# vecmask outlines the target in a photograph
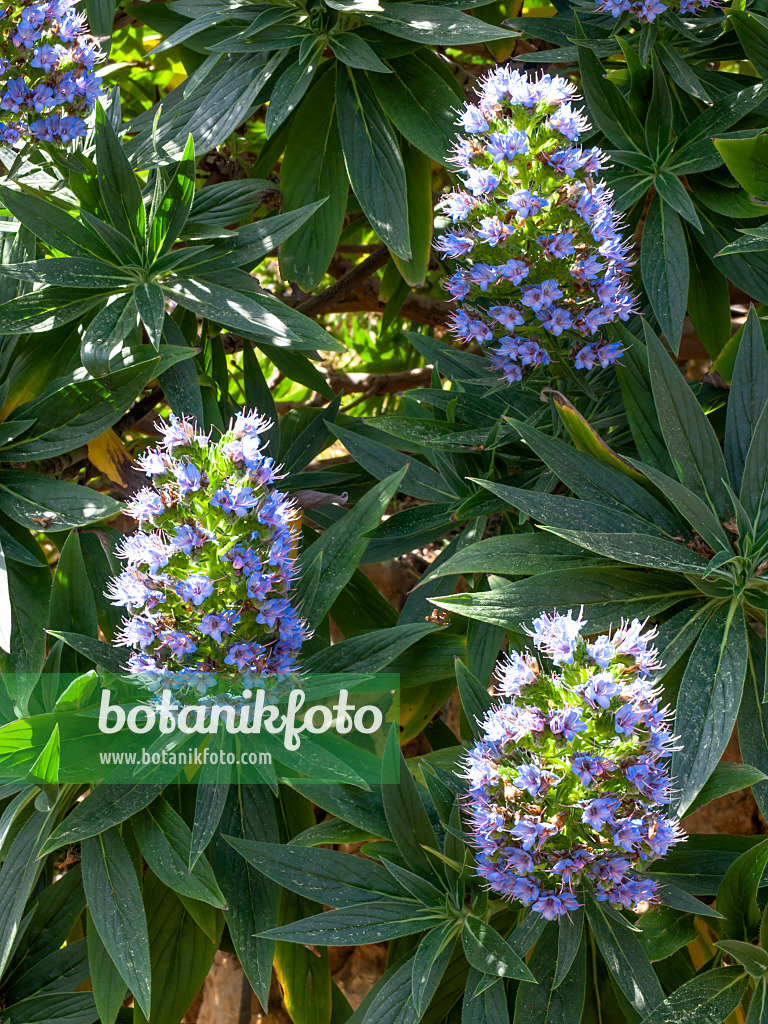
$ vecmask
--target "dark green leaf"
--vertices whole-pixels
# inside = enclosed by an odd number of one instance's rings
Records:
[[[81,845],[83,880],[90,915],[102,941],[116,967],[142,1009],[149,1017],[150,997],[150,957],[147,924],[139,885],[131,858],[118,830],[112,827],[93,838],[85,839]]]
[[[745,461],[760,418],[768,404],[768,356],[760,322],[754,308],[750,308],[734,365],[727,409],[725,447],[725,457],[734,490],[738,492],[741,487]],[[745,490],[748,501],[746,508],[748,512],[757,513],[753,490],[747,482]]]
[[[686,382],[656,336],[646,327],[650,371],[654,396],[664,438],[680,479],[688,488],[710,504],[716,512],[724,516],[731,514],[730,501],[724,482],[728,478],[725,463],[716,435]]]
[[[164,798],[160,797],[132,818],[132,827],[143,856],[149,866],[159,879],[175,891],[188,897],[221,908],[226,902],[207,861],[203,856],[197,859],[194,867],[190,868],[192,841],[192,836],[188,826]]]
[[[686,308],[689,282],[688,254],[683,227],[677,214],[660,197],[656,195],[647,214],[641,251],[641,265],[643,282],[654,313],[671,348],[676,352],[679,347]]]
[[[337,120],[347,172],[355,194],[365,214],[383,242],[404,259],[410,259],[405,171],[400,150],[365,73],[353,74],[349,68],[338,67],[336,88]]]
[[[674,752],[670,769],[672,777],[676,779],[676,809],[678,814],[684,813],[691,804],[719,761],[732,732],[739,708],[747,665],[748,650],[743,611],[735,604],[719,606],[704,627],[689,660],[678,692],[675,729],[680,736],[680,748]]]
[[[740,1002],[747,985],[747,975],[739,968],[715,968],[696,977],[675,991],[644,1019],[643,1024],[721,1024]]]
[[[588,890],[585,894],[585,905],[588,920],[592,928],[597,945],[614,979],[625,996],[645,1020],[648,1013],[663,1001],[663,991],[651,964],[641,944],[633,932],[629,931],[615,913],[603,904],[597,902]]]
[[[536,979],[529,969],[492,926],[471,915],[466,918],[462,936],[462,940],[467,958],[471,966],[482,973],[499,977],[510,977],[533,983]]]
[[[725,933],[729,938],[750,941],[756,936],[760,925],[761,915],[757,900],[758,889],[768,861],[768,840],[764,840],[738,857],[728,869],[723,879],[717,894],[717,903],[718,909],[725,919],[723,926]]]

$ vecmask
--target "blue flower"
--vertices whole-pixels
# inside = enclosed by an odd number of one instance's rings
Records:
[[[192,463],[188,462],[176,467],[175,468],[175,474],[181,494],[186,495],[193,491],[197,490],[201,487],[202,479],[200,469]]]
[[[683,838],[679,824],[659,812],[668,801],[671,783],[663,763],[674,741],[666,726],[669,710],[660,706],[660,696],[643,665],[656,665],[656,651],[649,645],[654,633],[635,620],[623,623],[612,635],[588,636],[582,615],[541,612],[529,632],[537,649],[548,658],[549,670],[529,653],[512,652],[501,660],[496,671],[499,691],[510,701],[493,705],[480,723],[480,737],[464,761],[468,791],[465,802],[479,875],[493,891],[521,902],[549,920],[559,919],[577,907],[576,884],[584,877],[594,884],[598,898],[628,909],[657,899],[655,883],[636,878],[633,872]]]
[[[141,528],[121,541],[116,553],[127,569],[109,582],[107,596],[128,611],[115,642],[135,649],[127,665],[145,681],[150,668],[152,693],[171,688],[180,707],[207,694],[212,706],[223,703],[237,708],[244,685],[243,673],[247,667],[261,679],[261,686],[275,697],[297,684],[297,655],[306,636],[306,625],[289,602],[294,573],[293,505],[286,495],[268,486],[280,474],[272,459],[262,456],[260,436],[271,427],[257,412],[242,412],[216,444],[192,420],[173,416],[157,426],[163,440],[160,449],[151,449],[139,460],[146,474],[158,478],[157,488],[143,487],[126,506]],[[162,604],[162,614],[152,612]]]
[[[179,587],[178,593],[184,600],[191,601],[194,605],[199,607],[207,597],[210,597],[213,592],[213,584],[210,578],[204,574],[194,574],[187,578]]]

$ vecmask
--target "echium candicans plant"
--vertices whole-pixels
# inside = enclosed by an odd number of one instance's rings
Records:
[[[158,423],[163,443],[145,452],[138,461],[155,486],[140,489],[126,506],[126,512],[138,521],[140,529],[123,540],[116,553],[127,565],[110,583],[105,596],[128,611],[116,642],[134,649],[126,664],[127,671],[145,679],[154,693],[169,687],[179,699],[236,702],[244,689],[288,687],[296,683],[296,658],[307,630],[290,601],[295,555],[291,523],[297,511],[287,496],[271,486],[280,476],[272,458],[263,454],[263,436],[271,424],[255,412],[240,412],[218,441],[201,432],[195,420],[174,417]]]
[[[603,336],[604,325],[629,318],[635,305],[627,277],[630,269],[629,242],[622,237],[620,221],[612,206],[612,194],[597,176],[608,160],[600,148],[584,148],[578,141],[589,125],[575,106],[575,88],[567,79],[545,75],[534,78],[502,66],[482,78],[476,103],[466,103],[459,120],[465,132],[456,141],[453,162],[459,172],[460,186],[443,199],[442,206],[455,226],[440,236],[435,248],[460,264],[445,285],[461,306],[453,318],[452,329],[463,342],[475,341],[487,347],[490,361],[510,383],[519,381],[527,369],[569,359],[578,370],[611,365],[622,351],[620,344]]]
[[[768,584],[768,357],[758,319],[753,309],[743,331],[729,389],[689,386],[655,334],[646,326],[646,347],[625,332],[626,349],[617,370],[640,459],[619,457],[558,393],[552,402],[579,448],[549,437],[528,424],[514,421],[516,431],[571,494],[543,494],[487,480],[481,484],[539,526],[582,549],[587,562],[526,580],[503,584],[488,594],[465,594],[432,599],[437,605],[517,631],[521,619],[530,620],[534,590],[544,591],[557,606],[583,602],[593,629],[607,629],[621,600],[631,601],[635,614],[661,622],[658,645],[666,679],[677,689],[675,731],[682,738],[670,770],[677,783],[672,808],[680,815],[689,807],[718,762],[731,735],[741,703],[739,733],[743,760],[763,770],[768,764],[768,747],[761,721]],[[759,786],[755,793],[765,809],[765,792]]]
[[[481,724],[481,738],[466,757],[466,773],[469,783],[466,810],[477,855],[477,869],[491,890],[522,903],[549,920],[568,916],[580,906],[577,891],[584,883],[594,886],[596,899],[631,909],[657,899],[657,883],[636,875],[650,859],[663,856],[682,837],[677,822],[660,813],[670,799],[670,781],[664,761],[673,751],[673,738],[653,675],[658,666],[656,649],[650,645],[655,634],[636,619],[590,641],[581,614],[575,618],[570,610],[567,615],[543,613],[533,620],[531,635],[535,648],[551,661],[553,669],[547,672],[532,653],[512,651],[496,665],[497,689],[504,701],[491,707]]]
[[[95,147],[91,153],[77,153],[82,172],[70,171],[53,201],[45,190],[18,190],[9,183],[0,188],[1,201],[14,217],[37,237],[49,254],[45,258],[2,265],[0,273],[40,286],[0,305],[0,331],[7,334],[40,333],[78,319],[84,325],[80,354],[84,365],[94,376],[106,376],[120,351],[141,346],[144,335],[155,348],[178,335],[167,309],[173,302],[208,320],[264,344],[308,350],[342,348],[323,328],[259,287],[249,271],[310,216],[315,206],[253,222],[235,231],[219,230],[195,221],[195,155],[191,137],[179,163],[169,168],[152,165],[146,186],[134,172],[107,113],[100,104],[96,111]]]
[[[46,2],[26,4],[13,0],[0,13],[0,141],[12,144],[24,138],[57,143],[67,143],[84,136],[87,130],[85,121],[102,91],[102,81],[93,68],[103,57],[98,43],[88,34],[85,15],[77,10],[74,0],[50,0]]]

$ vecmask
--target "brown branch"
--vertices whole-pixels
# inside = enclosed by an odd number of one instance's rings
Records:
[[[427,366],[410,370],[377,373],[349,372],[334,370],[319,369],[335,393],[350,394],[362,392],[369,396],[395,393],[430,384],[432,373],[432,366]]]
[[[297,305],[297,310],[308,316],[316,316],[325,311],[327,307],[356,289],[369,279],[376,271],[386,264],[390,257],[389,251],[386,246],[382,244],[375,249],[366,259],[359,264],[353,265],[332,285],[316,296],[311,296]]]

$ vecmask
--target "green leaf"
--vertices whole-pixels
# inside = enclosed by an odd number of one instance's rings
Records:
[[[324,849],[289,847],[283,845],[249,841],[225,836],[226,841],[250,864],[279,884],[309,899],[334,907],[346,907],[380,898],[387,901],[395,899],[410,899],[409,893],[400,886],[382,866],[373,861],[348,854]]]
[[[87,486],[75,484],[23,470],[0,470],[0,510],[22,526],[32,530],[50,529],[61,530],[72,527],[88,526],[100,520],[118,515],[122,507],[117,501]]]
[[[768,404],[768,356],[760,322],[755,309],[751,307],[744,328],[734,366],[726,415],[725,457],[734,490],[738,491],[741,487],[745,461],[760,418]],[[757,512],[754,490],[748,484],[746,489],[748,498],[747,511]]]
[[[688,254],[684,231],[678,215],[657,195],[653,200],[646,218],[641,250],[641,266],[643,283],[654,313],[671,348],[677,353],[681,339],[683,319],[685,315],[689,283]]]
[[[147,251],[150,258],[156,259],[169,251],[181,235],[192,208],[195,192],[195,153],[192,135],[187,138],[181,160],[170,172],[170,181],[163,191],[162,200],[159,206],[154,212],[154,218],[149,228]],[[151,333],[149,338],[155,343]],[[159,339],[159,328],[156,335]]]
[[[0,185],[0,198],[11,214],[48,246],[70,256],[88,259],[95,257],[108,263],[115,264],[115,255],[106,243],[93,231],[83,223],[53,203],[50,198],[19,192]]]
[[[493,699],[487,690],[472,672],[460,661],[456,660],[455,669],[461,704],[467,719],[472,736],[476,739],[481,735],[482,729],[481,724],[493,703]]]
[[[584,94],[591,119],[614,145],[621,149],[635,149],[642,153],[645,148],[645,133],[640,123],[624,96],[614,83],[606,79],[603,66],[595,53],[585,46],[579,46],[578,57]]]
[[[353,74],[349,68],[338,66],[336,87],[337,121],[347,173],[356,197],[374,229],[385,244],[404,260],[411,259],[408,228],[407,183],[400,149],[365,73]]]
[[[685,486],[705,500],[716,512],[725,517],[732,513],[730,498],[723,480],[727,480],[727,471],[721,448],[714,432],[691,390],[656,336],[646,325],[649,363],[654,397],[663,434],[678,475]]]
[[[735,968],[714,968],[694,978],[677,989],[659,1005],[643,1020],[643,1024],[721,1024],[739,1004],[747,986],[748,978],[742,970]]]
[[[722,881],[717,894],[717,907],[725,919],[722,929],[729,938],[750,941],[756,937],[760,926],[761,915],[757,900],[758,889],[768,861],[768,840],[764,840],[738,857],[728,869]]]
[[[133,289],[133,301],[152,345],[157,349],[159,347],[162,336],[165,317],[165,307],[164,294],[161,287],[157,284],[152,282],[145,282]]]
[[[53,832],[40,853],[46,854],[73,843],[82,841],[111,829],[151,803],[159,794],[163,787],[159,785],[102,785],[92,788],[86,799],[78,803],[67,817]]]
[[[462,574],[467,576],[478,573],[525,576],[566,568],[575,568],[585,565],[583,550],[545,531],[526,534],[509,534],[486,538],[463,548],[423,575],[420,585],[426,580],[446,576]],[[606,564],[600,559],[595,559],[593,564]]]
[[[463,998],[461,1017],[461,1024],[509,1024],[509,1013],[503,980],[500,979],[489,987],[476,994],[478,985],[487,981],[487,976],[472,968],[469,973]]]
[[[627,999],[646,1021],[647,1014],[662,1002],[664,997],[660,983],[642,945],[634,933],[628,930],[621,918],[607,907],[597,902],[591,892],[587,891],[585,895],[585,910],[598,947],[612,976]]]
[[[164,798],[160,797],[148,807],[132,817],[132,827],[143,856],[149,866],[158,878],[176,892],[219,908],[224,907],[226,902],[206,858],[200,857],[190,869],[192,854],[192,834],[184,821]]]
[[[92,838],[86,839],[81,844],[84,886],[91,918],[111,958],[145,1015],[149,1017],[150,997],[150,955],[147,923],[138,882],[130,855],[118,830],[111,828]]]
[[[87,912],[87,939],[89,967],[94,999],[100,1019],[104,1024],[114,1024],[120,1008],[126,997],[127,986],[112,960],[93,922],[90,912]]]
[[[516,632],[520,632],[521,624],[530,625],[543,608],[583,605],[590,627],[596,632],[607,630],[624,616],[643,618],[657,614],[697,591],[682,586],[679,578],[670,574],[657,573],[649,574],[641,570],[607,569],[574,569],[567,571],[544,573],[531,578],[495,587],[491,591],[431,598],[431,603],[474,619],[495,624]]]
[[[77,633],[50,629],[49,634],[62,640],[69,646],[92,661],[96,665],[102,666],[112,673],[119,674],[124,671],[124,656],[112,646],[89,636]]]
[[[729,338],[731,325],[730,302],[727,280],[720,272],[701,246],[692,232],[688,232],[689,250],[689,267],[690,271],[687,307],[697,333],[710,357],[716,358]]]
[[[585,965],[577,963],[577,958],[582,952],[582,946],[584,930],[584,910],[582,906],[572,912],[571,918],[561,918],[558,929],[558,953],[552,983],[552,989],[558,989],[574,967],[577,979],[583,973]],[[570,998],[568,992],[571,987],[570,983],[563,992],[566,1001]],[[577,980],[571,977],[570,982]]]
[[[262,936],[283,941],[322,946],[355,945],[380,942],[424,931],[444,919],[445,912],[427,910],[413,902],[409,904],[404,901],[390,902],[382,900],[371,903],[362,903],[336,910],[329,911],[262,932]]]
[[[81,357],[84,367],[95,377],[102,377],[110,373],[110,356],[115,348],[121,344],[136,325],[137,319],[137,310],[131,293],[109,298],[107,303],[95,316],[83,334],[81,346]]]
[[[768,405],[766,405],[755,427],[751,442],[747,453],[741,485],[740,501],[753,524],[755,535],[762,535],[768,522]]]
[[[297,588],[297,597],[305,597],[302,613],[312,625],[317,625],[329,610],[335,599],[351,577],[368,542],[362,535],[375,527],[379,522],[405,474],[403,470],[393,474],[372,488],[339,520],[327,529],[319,539],[305,549],[300,560],[301,572],[308,577],[315,565],[322,564],[323,587],[310,595],[303,590],[301,582]]]
[[[12,955],[26,909],[27,902],[44,866],[44,862],[40,859],[41,849],[53,823],[53,815],[34,811],[20,828],[8,849],[0,871],[0,971],[4,971]]]
[[[361,70],[384,74],[391,74],[391,69],[381,61],[369,44],[355,32],[344,31],[331,33],[328,42],[335,56],[347,66]]]
[[[682,815],[691,804],[719,761],[730,737],[736,720],[746,672],[748,651],[743,610],[735,604],[719,606],[705,625],[689,659],[678,693],[676,708],[675,731],[680,737],[680,748],[673,753],[670,771],[676,782],[676,812]]]
[[[159,359],[153,358],[143,362],[136,363],[98,380],[80,375],[62,379],[58,387],[53,386],[45,395],[19,406],[8,422],[17,416],[25,419],[35,417],[37,424],[26,436],[2,449],[2,459],[6,462],[20,462],[48,458],[70,451],[96,437],[115,424],[141,392],[145,384],[157,374]]]
[[[108,296],[108,292],[95,292],[83,293],[66,288],[57,288],[49,286],[44,289],[20,295],[0,305],[0,331],[5,334],[35,333],[46,332],[75,320],[84,318],[94,307],[100,305]]]
[[[210,281],[185,279],[175,281],[166,288],[180,305],[216,323],[255,338],[262,344],[308,351],[314,351],[319,348],[332,351],[341,351],[343,347],[319,325],[268,293],[257,293],[258,299]]]
[[[413,958],[412,975],[413,1004],[416,1017],[420,1019],[433,997],[451,959],[456,931],[456,923],[449,921],[429,931],[421,940]]]
[[[466,918],[462,934],[462,940],[467,959],[472,967],[485,974],[501,977],[509,977],[535,983],[535,977],[524,963],[490,924],[470,915]]]
[[[379,3],[374,14],[369,15],[366,20],[375,27],[398,37],[422,44],[427,36],[432,46],[478,43],[490,40],[515,37],[516,33],[485,22],[448,7],[432,4],[410,3],[405,7],[397,3]]]
[[[707,781],[686,811],[684,816],[691,814],[700,807],[715,799],[754,785],[767,779],[768,777],[764,772],[747,764],[720,761],[717,765]]]
[[[672,127],[672,103],[669,89],[658,57],[653,52],[652,57],[652,90],[650,104],[648,108],[645,129],[645,133],[649,154],[658,158],[670,142]]]
[[[278,924],[279,887],[250,866],[222,836],[226,835],[251,840],[277,841],[279,837],[272,794],[266,786],[232,786],[211,851],[211,865],[228,903],[224,914],[235,949],[248,979],[262,1006],[268,1006],[274,948],[273,940],[257,937],[257,932]]]
[[[271,94],[265,118],[266,137],[270,138],[274,133],[297,108],[310,85],[318,65],[317,56],[311,56],[306,63],[297,62],[290,64],[275,81]]]
[[[654,184],[659,195],[664,202],[698,230],[701,231],[701,225],[693,203],[687,191],[678,177],[670,171],[662,171],[654,178]]]
[[[455,121],[455,109],[458,97],[454,87],[443,78],[439,61],[430,50],[423,48],[412,54],[407,54],[390,62],[392,75],[378,94],[383,110],[404,138],[436,162],[446,166],[456,132]]]
[[[179,1024],[202,986],[213,962],[217,946],[198,926],[175,892],[163,884],[150,872],[145,879],[144,896],[146,907],[154,994],[153,1001],[153,1018],[166,1024]],[[147,1024],[141,1015],[134,1014],[134,1024]]]
[[[524,1021],[528,1024],[567,1024],[580,1019],[584,1002],[586,986],[586,941],[583,937],[580,928],[566,974],[559,978],[559,956],[557,967],[550,952],[556,943],[557,928],[550,923],[534,949],[528,964],[536,979],[537,984],[522,984],[518,987],[515,1003],[515,1021]]]
[[[325,74],[313,84],[293,117],[281,168],[280,181],[284,211],[294,210],[326,198],[325,203],[280,246],[280,266],[283,277],[298,284],[305,291],[312,291],[320,282],[326,271],[338,243],[346,209],[348,187],[335,114],[335,83],[333,74]]]
[[[303,659],[303,667],[307,672],[318,673],[356,672],[366,673],[379,671],[422,638],[436,631],[440,626],[432,623],[408,623],[349,637]]]
[[[439,878],[438,870],[433,865],[425,851],[425,847],[435,851],[440,848],[416,784],[401,753],[394,727],[388,735],[382,766],[382,777],[386,779],[399,778],[399,784],[387,783],[382,787],[382,801],[389,833],[407,864],[426,878],[433,880]]]
[[[29,774],[34,778],[46,784],[54,785],[58,783],[60,759],[60,736],[57,722],[48,741],[35,762],[29,770]]]
[[[25,999],[5,1009],[3,1018],[4,1024],[95,1024],[98,1020],[97,1012],[92,995],[88,993],[46,993]]]
[[[563,442],[553,440],[529,425],[516,424],[516,428],[524,440],[567,487],[581,498],[615,508],[621,512],[629,511],[645,521],[646,529],[658,528],[675,536],[680,525],[667,508],[649,493],[643,475],[630,463],[612,453],[599,436],[593,433],[578,412],[557,392],[552,399],[576,446],[576,450]]]
[[[731,174],[746,190],[750,195],[764,201],[768,199],[768,135],[762,134],[753,138],[735,139],[713,139],[714,144]]]
[[[128,238],[133,238],[140,245],[144,242],[145,213],[139,184],[124,152],[122,144],[101,105],[96,104],[96,158],[99,171],[97,178],[102,203],[111,224]]]
[[[639,917],[638,923],[640,930],[639,939],[646,953],[651,961],[658,961],[670,956],[697,937],[696,927],[691,916],[680,911],[663,907],[657,907]]]
[[[400,471],[404,473],[400,486],[405,492],[413,497],[432,502],[455,498],[455,496],[439,473],[414,457],[407,455],[389,447],[365,433],[358,433],[334,423],[330,430],[339,438],[350,453],[361,466],[378,479],[384,479],[394,472]]]
[[[37,260],[16,264],[5,264],[0,269],[0,274],[24,281],[34,282],[54,287],[81,289],[92,291],[117,291],[128,286],[132,280],[132,276],[106,262],[92,258],[70,257],[60,257]]]
[[[432,253],[432,236],[434,215],[432,205],[432,166],[430,158],[405,141],[402,146],[402,155],[407,181],[407,200],[411,259],[406,261],[393,252],[393,261],[404,281],[411,287],[422,287],[425,281]]]
[[[763,977],[768,970],[768,953],[761,948],[750,943],[737,940],[725,940],[714,943],[717,947],[723,950],[744,967],[751,976],[757,978]]]
[[[10,638],[9,651],[0,655],[0,666],[9,695],[21,715],[27,715],[27,703],[46,661],[45,634],[52,581],[49,567],[38,557],[43,553],[36,541],[6,519],[7,527],[4,536],[4,549],[7,592],[10,604]],[[8,540],[16,541],[30,556],[29,561],[23,563],[11,559]],[[8,623],[6,619],[5,628],[7,640]]]

